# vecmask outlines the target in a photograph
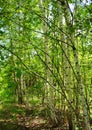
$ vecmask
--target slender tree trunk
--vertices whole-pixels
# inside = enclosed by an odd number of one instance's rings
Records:
[[[83,83],[81,74],[80,69],[79,61],[78,58],[78,54],[76,48],[73,49],[74,53],[75,63],[77,74],[77,80],[80,90],[79,88],[80,97],[81,105],[82,103],[83,116],[84,128],[82,129],[87,130],[91,130],[91,128],[88,114],[87,106],[84,94],[85,94],[84,90],[84,86],[85,87]]]
[[[19,69],[20,73],[18,78],[17,76],[18,82],[18,89],[17,87],[18,91],[17,89],[18,95],[18,102],[19,104],[23,104],[24,102],[24,96],[25,90],[25,86],[23,85],[25,85],[24,81],[25,83],[23,72],[22,74],[22,70],[21,72],[23,66],[21,65],[23,64],[18,64],[18,66],[17,66],[20,70]],[[20,53],[19,57],[22,59],[24,59],[24,55],[23,50],[24,45],[21,43],[20,38],[24,37],[23,36],[23,21],[24,23],[23,19],[24,21],[23,17],[24,18],[23,14],[24,13],[19,11],[18,14],[18,35],[19,49],[18,51],[20,51]],[[19,1],[18,2],[19,9],[20,11],[21,10],[22,4],[23,4],[21,0]],[[21,49],[22,47],[22,51]]]
[[[64,13],[65,25],[66,31],[65,29],[66,33],[66,37],[65,39],[66,45],[64,42],[63,47],[64,56],[65,58],[64,57],[65,63],[65,69],[64,73],[65,77],[64,81],[65,83],[66,95],[67,93],[69,103],[68,104],[68,111],[67,115],[69,126],[69,130],[75,130],[75,124],[74,119],[75,121],[74,116],[74,112],[72,108],[73,104],[73,89],[72,74],[72,70],[71,65],[72,67],[71,54],[71,45],[70,47],[71,43],[71,36],[70,38],[71,30],[72,26],[71,19],[68,8],[68,3],[65,1],[63,1],[62,10]]]
[[[46,3],[45,5],[46,1],[47,0],[42,0],[44,1],[40,1],[40,3],[42,10],[43,24],[43,28],[42,28],[45,35],[44,36],[44,40],[43,38],[45,50],[46,54],[45,52],[45,65],[46,63],[45,68],[45,77],[46,81],[45,86],[45,96],[47,104],[48,104],[50,115],[52,122],[53,123],[55,124],[53,125],[57,124],[57,120],[55,112],[54,103],[54,92],[52,87],[53,85],[53,76],[51,72],[52,69],[51,66],[52,68],[50,56],[50,52],[49,47],[50,49],[49,43],[50,45],[48,38],[49,37],[45,34],[48,32],[48,27],[46,22],[49,22],[47,21],[48,17],[48,13],[50,12],[46,12],[48,11],[44,8],[46,8]]]

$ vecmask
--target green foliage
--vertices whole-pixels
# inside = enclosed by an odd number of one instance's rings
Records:
[[[89,103],[92,97],[91,95],[92,73],[91,69],[92,67],[92,7],[92,3],[86,6],[81,4],[81,1],[76,1],[77,5],[72,13],[68,8],[68,4],[74,5],[75,0],[69,0],[65,8],[65,1],[47,0],[42,4],[37,0],[24,0],[26,1],[18,0],[8,0],[1,1],[0,2],[0,63],[0,98],[1,102],[6,104],[16,102],[20,99],[22,104],[33,104],[33,106],[41,103],[43,99],[49,102],[50,98],[52,103],[54,99],[54,103],[51,107],[51,109],[49,105],[49,115],[53,114],[52,110],[52,106],[54,107],[56,103],[61,108],[64,104],[62,100],[64,99],[65,104],[67,107],[71,105],[71,110],[75,113],[76,106],[77,102],[77,95],[80,100],[80,92],[76,94],[76,90],[79,85],[78,77],[78,73],[77,69],[79,69],[83,81],[84,89],[84,96]],[[67,87],[69,84],[68,78],[70,73],[66,70],[70,70],[71,84],[67,89]],[[79,67],[76,67],[77,63],[74,58],[77,57],[78,55],[79,61]],[[15,113],[23,113],[19,108],[17,112],[14,108],[10,111],[15,111]],[[74,98],[74,102],[71,101],[70,94]],[[77,56],[74,53],[75,49],[77,52]],[[82,103],[79,103],[81,109]],[[62,1],[64,4],[62,7]],[[57,102],[56,99],[60,99]],[[14,118],[16,118],[16,114],[15,114]]]

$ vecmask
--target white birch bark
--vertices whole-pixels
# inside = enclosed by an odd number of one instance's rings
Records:
[[[44,35],[45,33],[44,37],[43,42],[44,40],[45,53],[46,51],[45,58],[45,65],[46,63],[45,70],[45,77],[46,81],[45,86],[45,94],[46,102],[48,105],[50,113],[50,118],[51,116],[52,123],[56,123],[57,125],[57,120],[55,112],[54,103],[54,92],[52,87],[53,85],[53,80],[52,76],[53,76],[50,70],[52,69],[51,66],[52,68],[51,64],[50,53],[50,48],[49,43],[50,45],[48,37],[46,34],[48,31],[48,27],[46,22],[49,22],[47,21],[48,17],[48,13],[46,9],[44,8],[46,8],[45,4],[46,0],[40,0],[40,4],[42,13],[43,21],[43,25],[42,25],[43,27],[42,28]]]

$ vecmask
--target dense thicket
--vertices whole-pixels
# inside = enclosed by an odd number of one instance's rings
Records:
[[[49,116],[54,124],[58,124],[62,118],[64,122],[68,122],[69,130],[75,130],[79,129],[86,130],[91,130],[90,119],[92,115],[92,52],[92,3],[91,1],[63,0],[7,0],[1,0],[0,3],[0,97],[1,103],[14,102],[14,103],[25,104],[28,108],[31,105],[41,105],[47,108],[47,116]],[[61,113],[57,116],[57,109]],[[83,128],[80,127],[83,126]]]

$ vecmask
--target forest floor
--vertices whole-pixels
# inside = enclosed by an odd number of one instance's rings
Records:
[[[53,124],[52,123],[49,118],[47,118],[45,109],[43,108],[45,107],[40,106],[30,107],[28,108],[23,105],[13,104],[9,104],[7,105],[3,105],[1,109],[0,107],[0,130],[64,130],[64,126],[63,129],[60,125],[61,123],[57,126]]]
[[[69,126],[68,122],[64,122],[64,121],[61,115],[62,115],[57,108],[57,114],[56,112],[57,117],[61,117],[61,119],[57,119],[60,121],[57,125],[53,123],[52,122],[48,115],[47,110],[45,107],[41,106],[37,105],[39,106],[31,106],[29,107],[24,105],[12,104],[7,103],[7,104],[0,105],[0,130],[69,130]]]

